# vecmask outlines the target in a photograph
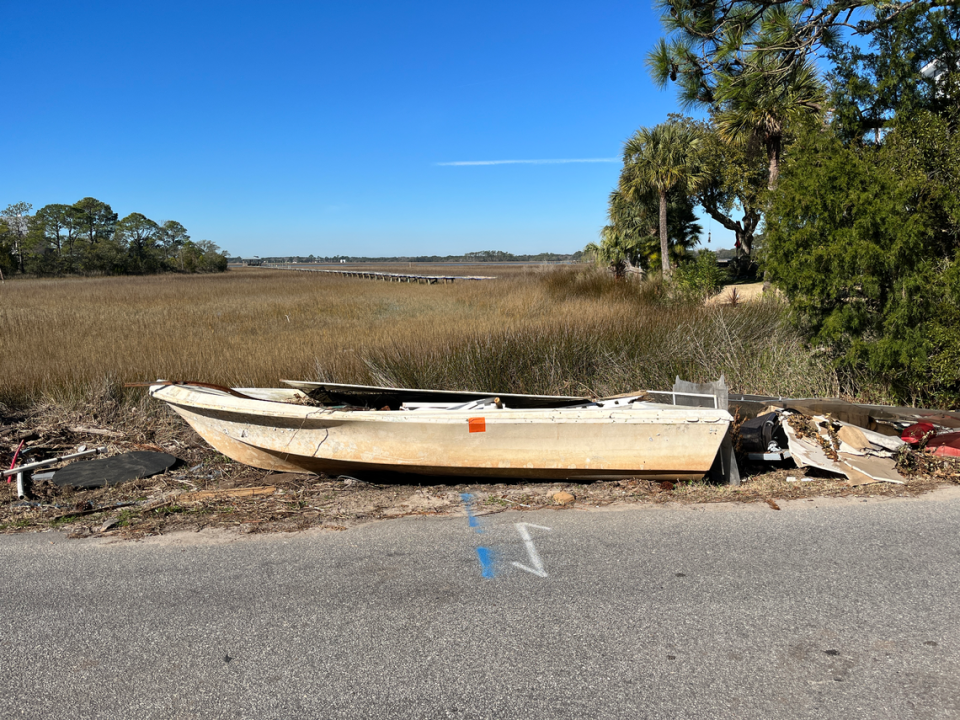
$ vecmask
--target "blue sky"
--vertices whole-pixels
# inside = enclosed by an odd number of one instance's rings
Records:
[[[179,219],[195,239],[210,239],[235,255],[368,255],[451,254],[492,249],[523,253],[576,251],[594,239],[604,222],[606,199],[619,174],[619,162],[516,163],[459,165],[449,163],[510,160],[598,160],[618,158],[623,141],[641,125],[654,125],[678,109],[674,91],[654,88],[643,59],[661,33],[651,2],[402,3],[392,2],[189,2],[140,3],[128,2],[37,2],[0,4],[0,63],[5,70],[8,103],[2,119],[0,205],[22,200],[40,206],[92,196],[111,204],[121,217],[136,210],[155,220]],[[730,247],[729,232],[705,220],[715,247]]]

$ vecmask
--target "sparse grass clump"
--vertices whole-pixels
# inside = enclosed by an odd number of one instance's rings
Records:
[[[482,274],[504,275],[496,280],[438,285],[384,283],[319,274],[250,269],[211,276],[171,276],[8,281],[0,287],[0,330],[4,351],[0,356],[0,402],[18,408],[48,401],[64,406],[96,400],[104,422],[143,397],[122,389],[122,383],[160,378],[203,381],[234,386],[275,386],[283,378],[550,394],[609,393],[671,386],[676,375],[695,381],[725,376],[737,391],[798,396],[832,394],[834,381],[826,362],[804,347],[777,301],[712,307],[672,298],[660,282],[617,282],[602,273],[572,269],[522,271],[485,267]]]

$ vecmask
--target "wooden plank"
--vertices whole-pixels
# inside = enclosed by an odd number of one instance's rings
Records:
[[[867,439],[864,433],[858,427],[851,425],[843,425],[837,433],[838,439],[848,445],[856,451],[861,452],[872,449],[872,445]]]
[[[847,453],[839,453],[840,458],[844,464],[878,482],[886,482],[900,484],[905,484],[905,480],[896,469],[896,461],[892,458],[886,458],[871,456],[854,456]]]

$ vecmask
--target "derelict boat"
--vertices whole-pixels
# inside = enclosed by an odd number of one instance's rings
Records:
[[[622,396],[595,401],[580,397],[468,393],[285,381],[291,388],[234,390],[201,384],[157,382],[149,387],[150,396],[167,403],[213,447],[236,461],[266,470],[368,476],[385,472],[437,476],[550,480],[583,480],[640,477],[664,479],[699,478],[710,470],[733,417],[725,410],[644,402],[642,395]],[[320,398],[336,405],[318,405],[312,398]]]

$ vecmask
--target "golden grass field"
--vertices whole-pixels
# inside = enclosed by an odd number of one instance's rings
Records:
[[[616,283],[594,269],[479,266],[408,266],[388,268],[402,273],[498,275],[495,280],[437,285],[388,283],[323,274],[254,268],[234,269],[222,274],[15,280],[0,285],[0,401],[15,407],[39,401],[74,401],[123,383],[158,379],[195,380],[235,386],[275,386],[284,378],[517,392],[606,394],[672,385],[676,373],[693,380],[716,378],[722,371],[735,390],[772,394],[819,395],[835,393],[833,377],[824,364],[808,351],[786,321],[782,305],[773,301],[714,306],[665,300],[637,283]]]
[[[955,469],[920,470],[907,487],[886,485],[852,489],[840,480],[785,484],[786,470],[751,476],[739,487],[640,481],[447,485],[348,484],[338,479],[268,473],[232,462],[210,448],[164,405],[149,399],[142,388],[123,390],[123,383],[167,378],[241,386],[273,386],[288,378],[511,392],[611,394],[630,390],[671,387],[675,374],[691,380],[715,379],[723,372],[734,390],[792,396],[836,394],[836,381],[824,358],[807,348],[787,320],[786,306],[776,299],[713,304],[673,296],[658,282],[618,282],[592,268],[454,267],[429,265],[381,268],[426,274],[496,274],[497,280],[439,285],[400,284],[279,270],[244,268],[217,275],[8,280],[0,286],[0,414],[0,449],[11,456],[23,439],[51,454],[74,451],[80,443],[109,445],[109,453],[161,449],[183,459],[182,470],[111,488],[77,491],[34,483],[35,503],[18,503],[15,484],[0,484],[0,532],[58,529],[77,537],[112,535],[139,537],[208,526],[262,532],[323,527],[337,530],[379,518],[459,511],[461,492],[472,492],[486,511],[554,505],[553,492],[567,489],[583,507],[636,502],[766,501],[778,510],[775,498],[827,495],[891,495],[924,491],[956,476]],[[177,500],[185,490],[229,490],[268,485],[281,488],[274,496],[190,502]],[[116,503],[130,503],[117,515]]]

